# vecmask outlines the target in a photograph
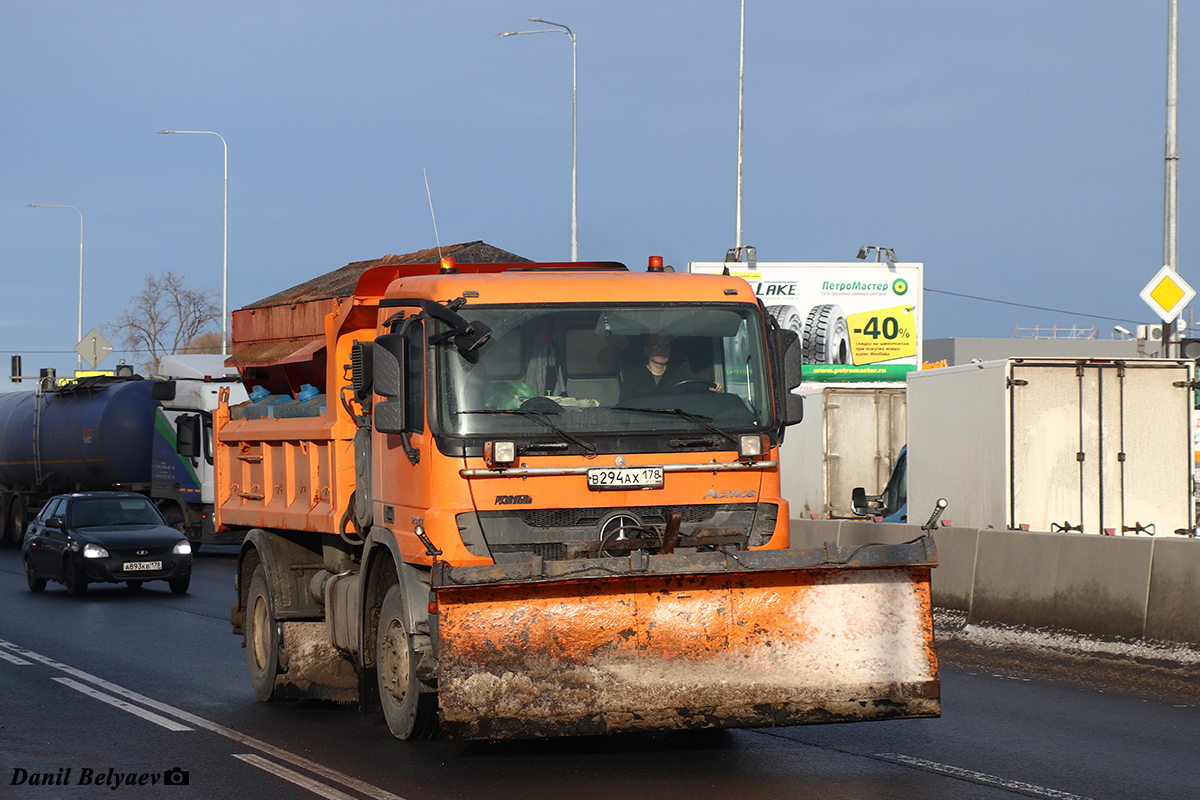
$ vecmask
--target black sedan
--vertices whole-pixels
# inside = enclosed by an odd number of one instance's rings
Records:
[[[84,595],[90,582],[124,582],[134,589],[151,580],[167,580],[172,592],[182,594],[188,590],[192,565],[192,547],[179,531],[168,526],[154,505],[142,495],[122,492],[89,492],[55,496],[48,502],[27,529],[21,549],[30,591],[41,592],[49,580],[63,583],[72,596]]]

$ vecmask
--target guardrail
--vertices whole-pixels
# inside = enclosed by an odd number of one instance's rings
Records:
[[[1121,537],[944,527],[934,533],[940,565],[932,572],[931,586],[934,605],[967,612],[969,622],[990,622],[1074,630],[1085,634],[1200,644],[1200,539]],[[921,534],[918,526],[854,521],[792,519],[792,548],[818,547],[828,540],[844,547],[871,543],[892,544],[908,541]]]

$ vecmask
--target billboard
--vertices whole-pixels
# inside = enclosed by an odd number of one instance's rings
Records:
[[[689,272],[716,275],[726,271],[749,282],[760,300],[781,326],[795,331],[802,341],[804,383],[844,382],[904,382],[907,373],[920,367],[922,354],[922,318],[920,312],[923,263],[851,262],[752,262],[746,263],[690,262]]]

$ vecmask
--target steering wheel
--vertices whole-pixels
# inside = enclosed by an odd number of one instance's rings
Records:
[[[686,379],[677,382],[663,390],[663,393],[672,394],[685,394],[698,393],[711,390],[717,385],[710,381],[702,379]]]
[[[546,414],[561,414],[565,411],[562,406],[549,397],[539,396],[535,396],[529,398],[522,403],[520,407],[520,411],[535,412]]]

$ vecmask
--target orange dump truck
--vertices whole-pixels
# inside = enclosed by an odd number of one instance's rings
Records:
[[[444,258],[441,264],[379,266],[363,271],[352,291],[243,308],[234,315],[234,356],[252,401],[216,411],[218,526],[246,532],[237,572],[233,630],[244,638],[252,684],[259,699],[317,697],[381,711],[395,737],[491,739],[691,728],[772,726],[939,715],[940,699],[928,580],[937,557],[928,537],[907,545],[789,549],[788,505],[780,496],[777,449],[787,426],[801,421],[799,347],[795,333],[779,329],[741,278],[667,273],[657,259],[642,273],[614,263],[458,264]]]

